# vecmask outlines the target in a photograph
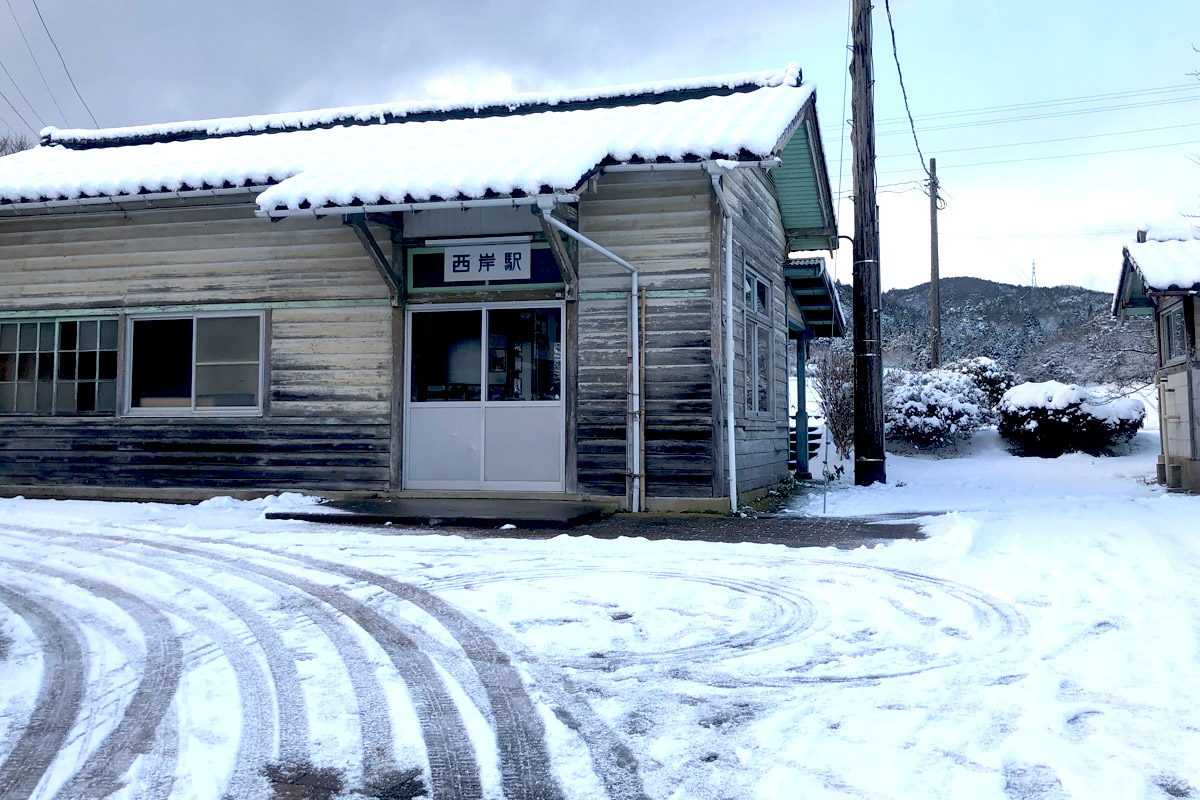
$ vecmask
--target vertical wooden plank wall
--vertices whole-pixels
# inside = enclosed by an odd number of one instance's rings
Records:
[[[579,231],[636,266],[647,292],[645,330],[646,489],[649,497],[711,497],[713,493],[712,310],[713,304],[711,218],[712,190],[706,172],[645,172],[605,174],[596,192],[580,201]],[[629,354],[629,273],[583,246],[579,250],[579,365],[578,490],[598,495],[625,495],[627,474],[626,379]]]
[[[140,308],[227,304],[248,310],[268,308],[266,413],[261,417],[5,416],[0,425],[0,485],[246,489],[387,490],[389,472],[389,408],[391,400],[391,313],[387,290],[355,236],[336,219],[268,222],[254,217],[252,202],[235,205],[201,204],[166,208],[48,215],[0,220],[0,310],[12,317],[35,310],[65,316],[98,309],[135,312]]]

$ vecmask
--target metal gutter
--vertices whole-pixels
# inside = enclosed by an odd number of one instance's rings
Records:
[[[725,230],[725,301],[724,308],[725,326],[726,416],[730,510],[735,514],[738,509],[738,498],[734,393],[733,281],[733,215],[721,185],[722,168],[714,164],[709,170],[713,191],[722,210]]]
[[[578,194],[555,194],[553,195],[533,195],[522,197],[476,199],[393,204],[366,204],[357,206],[313,207],[306,209],[276,209],[268,211],[259,210],[254,213],[259,218],[278,219],[289,217],[318,217],[340,215],[352,215],[370,213],[397,213],[409,211],[444,210],[463,210],[471,208],[539,206],[552,207],[557,204],[575,203],[579,201]]]
[[[0,203],[0,215],[21,216],[16,212],[36,210],[51,211],[62,209],[82,210],[86,207],[107,205],[118,206],[125,203],[175,199],[183,202],[190,199],[239,195],[255,195],[270,187],[264,186],[242,187],[177,191],[95,197],[84,197],[62,200],[54,200],[12,203]]]

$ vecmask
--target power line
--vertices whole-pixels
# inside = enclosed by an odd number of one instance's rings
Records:
[[[1083,135],[1022,142],[993,144],[959,148],[938,149],[939,154],[1011,147],[1016,147],[1100,138],[1114,136],[1129,135],[1200,126],[1200,122],[1195,122],[1135,130]],[[914,153],[908,152],[877,156],[877,159],[909,157]]]
[[[5,65],[0,60],[0,67],[8,78],[18,93],[32,113],[43,127],[46,125],[45,118],[32,105]]]
[[[1030,277],[1016,263],[1008,253],[990,236],[982,231],[965,212],[958,208],[957,201],[946,191],[939,193],[945,195],[947,209],[953,211],[966,222],[978,234],[976,238],[994,247],[1003,257],[1005,266],[1016,275],[1022,284],[1029,283]],[[952,199],[955,205],[949,204]]]
[[[0,92],[0,97],[16,115],[27,128],[37,137],[37,132],[17,109],[3,92]]]
[[[1193,92],[1200,88],[1193,83],[1101,94],[1079,96],[1059,99],[1025,102],[1014,104],[998,105],[929,113],[916,115],[916,119],[929,120],[951,118],[961,116],[975,116],[1022,110],[1026,110],[1059,105],[1069,105],[1106,100],[1122,100],[1140,96],[1184,91]],[[906,117],[892,117],[878,122],[882,125],[902,124],[906,121]]]
[[[948,166],[952,169],[1036,161],[1051,160],[1068,158],[1094,156],[1180,146],[1188,146],[1200,144],[1200,140],[1186,141],[1100,151],[1019,158],[982,162],[975,162]],[[919,171],[914,168],[886,171],[880,174],[899,174]]]
[[[908,101],[907,94],[898,55],[897,45],[893,22],[892,13],[890,9],[890,0],[885,0],[885,6],[891,37],[893,53],[899,79],[903,100],[914,142],[923,169],[929,174],[925,158],[922,154]]]
[[[50,88],[40,64],[20,23],[14,11],[10,0],[5,0],[9,11],[31,57],[44,86],[52,101],[57,109],[65,124],[69,124],[66,117],[53,92]]]
[[[43,28],[51,42],[59,58],[65,72],[76,95],[84,107],[96,128],[100,127],[93,113],[80,93],[58,46],[49,31],[36,0],[31,0]]]
[[[934,126],[926,126],[922,129],[927,133],[934,131],[949,130],[990,125],[1041,120],[1117,111],[1200,101],[1200,93],[1194,96],[1084,109],[1076,109],[1053,113],[1028,115],[988,120],[978,120]],[[902,134],[904,130],[877,132],[877,137]]]

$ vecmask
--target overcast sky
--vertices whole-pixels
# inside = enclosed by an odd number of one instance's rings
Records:
[[[849,145],[845,144],[846,172],[840,171],[848,0],[738,4],[694,2],[314,2],[107,0],[103,3],[37,0],[82,96],[102,127],[425,98],[483,97],[520,91],[583,87],[771,68],[796,60],[818,88],[818,107],[834,191],[850,192]],[[948,207],[940,214],[942,276],[971,275],[1012,283],[1027,282],[1035,259],[1039,285],[1070,283],[1111,291],[1116,283],[1121,245],[1142,222],[1175,223],[1200,208],[1200,94],[1200,52],[1200,4],[1193,0],[1006,0],[892,0],[899,54],[922,151],[936,159]],[[929,279],[929,202],[921,187],[924,176],[904,114],[883,3],[875,10],[875,55],[883,284],[885,288],[910,286]],[[48,92],[8,8],[0,8],[0,60],[17,85],[0,73],[0,90],[32,126],[93,127],[40,23],[32,0],[7,0],[43,71]],[[12,109],[0,101],[0,125],[29,133]],[[838,210],[843,234],[852,234],[852,206],[847,197]],[[850,280],[848,245],[834,261],[839,279]]]

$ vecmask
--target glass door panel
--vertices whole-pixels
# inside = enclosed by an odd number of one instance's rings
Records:
[[[482,313],[479,309],[466,311],[413,312],[410,334],[412,342],[410,384],[411,400],[417,403],[459,401],[475,402],[481,400],[481,357]]]

